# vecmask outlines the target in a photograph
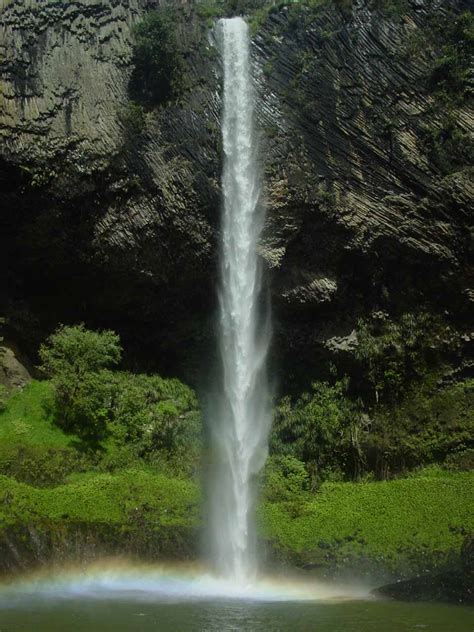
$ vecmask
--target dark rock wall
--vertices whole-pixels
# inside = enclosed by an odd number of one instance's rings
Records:
[[[59,322],[85,322],[91,326],[110,326],[121,333],[132,365],[174,373],[194,382],[212,344],[219,201],[220,162],[218,64],[204,21],[186,4],[181,7],[182,22],[178,27],[187,69],[187,90],[177,101],[146,113],[140,130],[130,125],[127,88],[131,70],[132,26],[148,8],[142,0],[79,0],[69,3],[9,0],[0,12],[0,178],[0,241],[1,309],[7,316],[11,333],[30,349]],[[449,9],[460,10],[462,2],[413,1],[402,15],[387,15],[371,8],[370,0],[356,0],[349,12],[332,5],[319,11],[278,9],[259,28],[253,42],[268,218],[262,249],[274,303],[276,364],[283,380],[305,381],[325,372],[330,358],[350,370],[356,320],[381,309],[393,314],[425,307],[465,327],[469,304],[468,276],[469,212],[473,194],[472,173],[464,166],[445,174],[430,159],[425,142],[426,126],[442,126],[426,79],[437,45],[431,41],[415,46],[430,28],[433,16],[443,20]],[[473,111],[465,105],[456,109],[457,124],[467,133],[472,130]]]
[[[13,334],[31,348],[59,322],[85,321],[88,325],[113,327],[122,334],[132,360],[165,371],[180,371],[191,362],[208,315],[213,284],[214,234],[218,212],[218,111],[213,65],[207,57],[210,46],[205,39],[205,28],[184,8],[180,37],[187,56],[189,88],[182,101],[146,114],[144,129],[136,130],[129,122],[128,83],[132,68],[131,57],[132,25],[144,15],[144,3],[131,0],[113,2],[80,0],[72,3],[14,1],[3,7],[0,34],[3,47],[0,113],[2,186],[0,222],[1,242],[2,306]]]
[[[292,367],[291,357],[300,359],[302,372],[316,373],[329,353],[342,362],[355,345],[354,326],[358,319],[380,309],[394,315],[423,307],[459,322],[466,318],[469,302],[468,254],[470,245],[469,212],[474,191],[471,168],[443,175],[427,156],[424,130],[441,126],[440,115],[427,85],[435,50],[428,34],[433,20],[448,20],[448,3],[416,2],[409,14],[394,18],[369,9],[370,2],[358,1],[349,14],[333,7],[314,15],[302,9],[297,19],[286,9],[273,14],[255,39],[254,48],[261,73],[261,120],[266,133],[266,185],[270,212],[266,256],[272,269],[277,321],[277,347],[283,350],[285,367]],[[474,122],[472,109],[461,107],[455,111],[460,128],[468,133]],[[421,37],[427,42],[412,50]]]

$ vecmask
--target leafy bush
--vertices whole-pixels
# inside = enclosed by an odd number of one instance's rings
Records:
[[[163,8],[156,11],[149,12],[141,22],[134,27],[135,42],[133,52],[133,70],[129,85],[129,92],[132,99],[148,107],[152,107],[161,104],[178,95],[182,88],[184,72],[183,56],[179,46],[176,34],[176,14],[170,9]]]
[[[130,143],[134,137],[140,136],[146,127],[146,118],[144,109],[141,105],[130,100],[119,113],[119,118],[124,128],[125,134],[125,140]]]
[[[405,313],[395,321],[382,313],[371,321],[360,322],[357,329],[358,345],[356,353],[361,365],[361,372],[351,383],[346,379],[332,384],[314,383],[311,392],[302,394],[298,399],[283,398],[277,407],[271,445],[273,454],[293,456],[305,464],[314,489],[322,480],[362,479],[369,474],[381,479],[391,478],[418,466],[443,462],[472,448],[472,431],[474,427],[473,383],[469,380],[443,385],[442,380],[446,370],[444,363],[450,354],[457,351],[458,333],[435,316],[423,312],[418,314]],[[468,464],[470,459],[466,458],[462,462]]]
[[[394,18],[400,17],[405,14],[411,9],[409,0],[371,0],[371,7],[374,9],[379,10],[389,17]]]
[[[110,439],[115,447],[130,443],[133,447],[136,457],[155,451],[195,450],[199,447],[200,431],[200,418],[197,400],[193,391],[177,380],[110,370],[120,359],[122,351],[118,336],[111,331],[93,332],[80,325],[72,327],[62,327],[50,337],[40,350],[43,370],[51,379],[56,395],[56,408],[60,425],[66,430],[75,434],[91,447],[98,447],[98,442]]]
[[[432,90],[449,102],[462,102],[472,97],[474,89],[472,74],[472,66],[474,58],[474,15],[471,11],[467,11],[452,20],[444,20],[440,28],[440,34],[445,42],[441,49],[441,54],[437,59],[431,73],[429,84]]]
[[[474,448],[470,448],[464,449],[462,448],[448,455],[444,463],[444,467],[449,470],[454,471],[474,471]]]
[[[395,404],[412,383],[435,371],[441,365],[443,352],[456,346],[456,333],[438,317],[425,312],[415,313],[403,313],[398,320],[391,320],[387,314],[379,313],[370,321],[359,321],[357,331],[358,344],[355,355],[361,363],[365,378],[373,390],[373,403],[377,404],[382,403]]]
[[[55,390],[57,411],[61,425],[67,430],[75,433],[85,440],[98,441],[106,436],[107,404],[111,397],[110,386],[107,380],[105,369],[117,365],[121,358],[122,351],[118,335],[111,331],[96,332],[85,329],[83,324],[75,326],[61,326],[40,348],[39,353],[42,363],[41,368],[51,380]]]
[[[291,456],[273,456],[268,459],[265,467],[264,480],[264,491],[265,499],[269,501],[278,502],[285,500],[297,500],[301,493],[307,491],[310,485],[309,477],[304,463]]]
[[[196,396],[191,389],[175,379],[164,379],[158,376],[136,375],[128,373],[118,372],[105,378],[111,389],[111,396],[107,413],[110,433],[117,445],[131,443],[135,446],[139,456],[145,456],[152,452],[174,453],[181,450],[194,453],[200,447],[200,417]]]
[[[311,392],[304,393],[293,403],[289,397],[283,398],[277,407],[271,441],[272,450],[275,454],[290,455],[305,463],[311,476],[312,486],[337,468],[345,469],[349,462],[351,453],[354,447],[352,426],[358,423],[359,417],[355,406],[346,395],[347,381],[339,381],[332,386],[325,382],[317,382],[313,383]]]
[[[460,127],[456,115],[449,111],[443,115],[439,125],[432,122],[425,124],[422,130],[422,139],[425,150],[430,161],[444,174],[448,174],[465,166],[474,164],[474,142],[471,134]]]
[[[125,529],[137,522],[137,518],[144,517],[158,531],[161,526],[194,526],[198,519],[197,503],[199,498],[199,491],[192,482],[168,479],[164,476],[139,469],[131,469],[114,474],[93,472],[71,476],[68,483],[51,488],[37,488],[0,475],[0,528],[9,524],[30,524],[47,520],[54,524],[65,524],[72,522],[106,524],[119,524]]]
[[[398,407],[381,409],[373,416],[371,430],[363,436],[362,445],[369,466],[381,478],[385,478],[398,472],[424,464],[437,463],[452,459],[452,455],[464,452],[473,447],[472,433],[474,426],[474,380],[469,380],[441,388],[429,383],[414,386],[407,394]]]
[[[108,330],[97,332],[86,329],[83,324],[73,326],[60,326],[47,340],[45,344],[41,345],[39,353],[42,363],[41,368],[47,376],[53,379],[61,375],[66,374],[82,379],[86,374],[117,365],[121,360],[122,350],[118,335]]]
[[[471,505],[473,473],[449,473],[431,469],[417,472],[416,476],[383,482],[359,483],[324,483],[316,495],[298,496],[299,511],[295,514],[293,503],[283,500],[279,502],[264,502],[260,510],[260,531],[280,554],[300,563],[316,563],[322,566],[347,568],[350,563],[357,565],[364,561],[373,560],[372,570],[385,568],[412,573],[443,566],[453,558],[457,559],[463,531],[472,531],[474,525]]]
[[[37,487],[51,486],[63,483],[71,473],[85,471],[91,468],[93,464],[86,456],[71,448],[64,448],[60,449],[51,447],[28,445],[15,445],[7,444],[0,447],[0,473],[13,478],[19,481],[31,484]]]

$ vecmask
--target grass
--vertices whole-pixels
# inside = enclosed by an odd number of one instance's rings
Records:
[[[75,438],[66,435],[54,423],[55,412],[54,407],[54,398],[51,385],[45,381],[32,381],[23,390],[16,393],[7,400],[6,407],[0,414],[0,445],[11,444],[15,445],[19,444],[33,446],[42,446],[50,448],[64,448],[69,446]]]
[[[9,398],[6,407],[0,414],[0,473],[0,518],[0,529],[11,525],[45,521],[54,523],[81,522],[96,524],[128,524],[142,518],[157,526],[180,526],[191,527],[196,525],[199,490],[193,482],[165,476],[146,468],[143,463],[137,461],[136,467],[121,469],[114,473],[74,470],[77,465],[85,465],[82,461],[75,461],[77,436],[65,434],[54,422],[55,415],[53,391],[49,382],[33,381],[26,387]],[[26,479],[24,469],[32,470],[31,477]],[[62,485],[53,482],[58,479],[66,479]],[[49,486],[39,486],[46,482]]]
[[[472,500],[473,476],[469,473],[431,474],[385,482],[357,483],[325,483],[317,495],[303,494],[288,502],[264,503],[260,509],[260,535],[271,542],[276,550],[295,562],[316,562],[323,566],[345,565],[359,558],[369,559],[387,568],[417,570],[443,565],[458,552],[464,532],[473,529]],[[157,532],[167,529],[186,529],[191,534],[200,524],[198,485],[190,481],[174,479],[142,470],[125,470],[114,474],[98,473],[74,474],[68,483],[51,488],[39,488],[0,475],[0,529],[38,524],[60,529],[69,524],[88,524],[98,528],[102,525],[118,527],[123,530]]]
[[[472,472],[449,473],[433,467],[412,477],[383,482],[357,483],[325,483],[318,494],[287,503],[267,503],[262,506],[260,514],[262,534],[269,538],[280,551],[296,554],[304,559],[324,562],[330,556],[340,561],[355,556],[367,556],[388,566],[400,566],[401,562],[422,566],[428,554],[432,561],[442,564],[452,555],[458,552],[464,533],[474,530],[474,515],[472,511],[474,477]]]
[[[56,523],[83,523],[125,525],[135,523],[138,517],[146,517],[146,522],[154,524],[158,527],[189,527],[196,526],[198,521],[198,488],[191,482],[168,478],[139,470],[128,470],[114,474],[102,474],[92,473],[74,476],[69,483],[52,488],[39,488],[17,481],[5,476],[0,476],[0,528],[17,524],[46,521]]]

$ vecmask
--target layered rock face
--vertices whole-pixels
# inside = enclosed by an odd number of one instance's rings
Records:
[[[365,318],[380,309],[392,315],[424,308],[456,319],[467,313],[469,299],[467,271],[469,240],[468,216],[473,194],[472,170],[463,166],[445,174],[430,159],[426,139],[427,129],[440,130],[443,116],[427,86],[434,50],[427,35],[434,20],[446,20],[449,7],[429,2],[412,2],[410,11],[394,17],[370,9],[370,2],[355,2],[349,16],[334,8],[313,16],[302,8],[297,21],[285,9],[272,15],[254,42],[261,73],[262,124],[267,131],[267,182],[270,213],[265,254],[273,272],[280,340],[286,340],[287,366],[292,366],[291,357],[303,359],[302,372],[315,373],[321,355],[332,354],[336,363],[349,359],[356,342],[354,329],[358,318]],[[473,128],[473,110],[461,106],[456,111],[457,122],[467,135]]]
[[[128,85],[132,67],[132,28],[145,12],[144,2],[83,0],[71,3],[14,1],[2,8],[0,39],[3,47],[0,111],[2,170],[1,250],[2,254],[2,306],[11,328],[30,348],[59,322],[85,321],[92,326],[109,326],[122,333],[134,356],[146,362],[148,357],[162,370],[177,369],[196,347],[200,323],[208,317],[213,273],[213,233],[218,214],[217,104],[215,100],[213,65],[205,58],[211,44],[199,45],[204,30],[185,9],[180,35],[183,46],[195,51],[189,62],[190,89],[182,102],[147,114],[146,125],[137,130],[129,108]]]
[[[219,67],[206,24],[188,4],[181,7],[178,34],[185,56],[188,86],[180,98],[146,113],[140,129],[131,122],[128,88],[132,67],[133,25],[151,8],[138,0],[80,0],[70,3],[12,0],[2,5],[0,39],[1,47],[0,146],[2,175],[0,223],[2,306],[14,334],[30,348],[59,322],[78,322],[114,328],[122,334],[131,362],[196,381],[205,348],[211,345],[220,196]],[[332,4],[320,10],[276,8],[259,26],[252,45],[256,71],[268,218],[262,250],[275,306],[275,349],[283,378],[300,382],[325,372],[330,359],[350,370],[357,320],[380,310],[394,314],[426,307],[463,326],[470,300],[467,258],[469,243],[468,214],[473,194],[472,176],[464,162],[444,171],[431,157],[427,135],[443,128],[442,116],[427,85],[430,63],[437,52],[435,39],[428,37],[433,19],[444,20],[449,10],[461,11],[463,2],[412,1],[399,14],[377,11],[369,0],[357,0],[349,11]],[[458,128],[468,135],[474,119],[472,108],[457,104],[455,112]]]

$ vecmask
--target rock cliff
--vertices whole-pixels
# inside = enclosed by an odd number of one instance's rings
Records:
[[[209,24],[191,4],[180,5],[177,28],[186,68],[186,88],[179,98],[143,113],[139,125],[133,118],[127,89],[132,71],[133,27],[152,6],[144,0],[80,0],[64,3],[53,0],[6,0],[0,13],[0,239],[1,311],[7,316],[9,333],[30,349],[59,322],[85,321],[89,326],[108,326],[120,332],[129,351],[129,363],[178,374],[196,382],[203,352],[212,342],[219,201],[220,146],[219,129],[219,63],[209,35]],[[327,3],[319,8],[276,6],[254,26],[253,48],[268,218],[261,252],[266,265],[275,308],[276,360],[284,379],[302,381],[325,371],[330,359],[350,370],[357,320],[380,310],[393,314],[425,307],[465,328],[471,296],[468,276],[469,214],[474,188],[467,157],[446,155],[450,139],[446,111],[429,82],[430,70],[444,43],[438,26],[466,8],[462,1],[413,0],[396,3],[397,11],[385,11],[370,0],[355,0],[349,9],[346,3]],[[473,109],[464,101],[449,106],[458,137],[467,145],[474,123]]]

